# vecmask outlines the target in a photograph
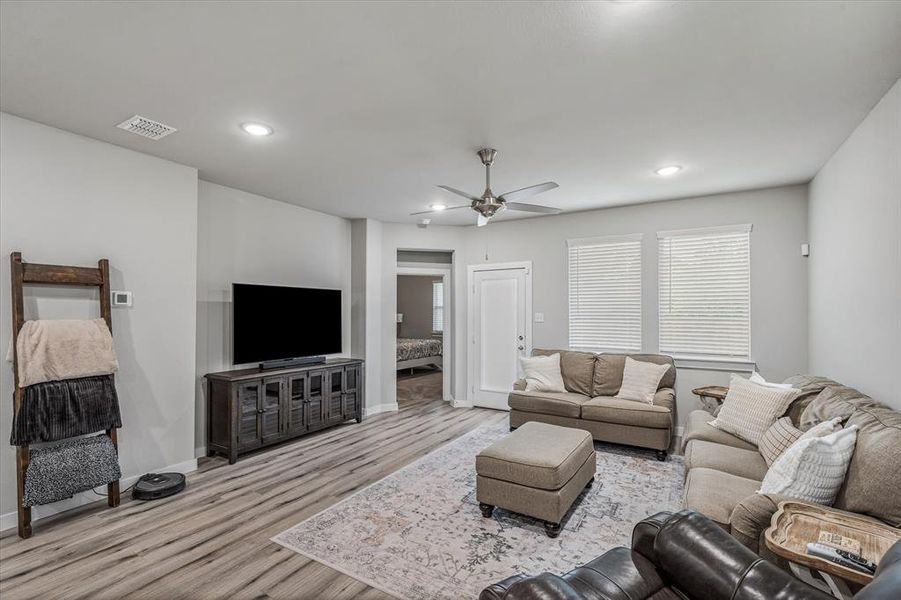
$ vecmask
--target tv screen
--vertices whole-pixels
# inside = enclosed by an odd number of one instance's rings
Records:
[[[321,289],[233,283],[233,363],[238,364],[338,353],[342,351],[342,307],[341,290]]]

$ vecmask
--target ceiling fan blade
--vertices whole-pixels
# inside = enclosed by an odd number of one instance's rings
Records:
[[[443,209],[438,210],[432,209],[426,211],[422,211],[411,213],[409,214],[412,216],[427,214],[444,213],[453,210],[464,208],[471,208],[471,205],[459,205],[461,206],[450,207]]]
[[[551,207],[529,204],[513,202],[507,202],[506,205],[508,209],[527,212],[550,214],[558,214],[563,211],[560,209]]]
[[[472,201],[477,201],[482,199],[478,197],[471,195],[467,193],[448,186],[441,185],[436,186],[445,190],[468,199]]]
[[[508,203],[513,202],[559,187],[557,183],[553,182],[544,182],[546,183],[539,184],[516,190],[502,194],[498,199],[508,202]]]
[[[477,227],[481,227],[487,225],[489,222],[489,218],[486,217],[480,214],[479,213],[477,223]]]

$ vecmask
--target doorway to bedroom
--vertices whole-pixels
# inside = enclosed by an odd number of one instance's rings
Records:
[[[449,395],[450,318],[451,278],[453,256],[451,252],[398,250],[396,286],[397,308],[396,312],[397,344],[396,368],[397,372],[397,401],[399,406],[444,401]]]

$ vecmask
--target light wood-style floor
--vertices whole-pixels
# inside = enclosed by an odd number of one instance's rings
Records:
[[[244,459],[230,467],[224,459],[204,459],[199,471],[188,476],[188,490],[168,499],[145,503],[124,498],[121,506],[113,510],[94,504],[79,514],[35,523],[33,537],[27,541],[9,535],[0,540],[0,595],[4,600],[70,598],[100,599],[130,597],[160,600],[234,598],[383,598],[387,595],[319,563],[270,542],[270,538],[453,439],[481,425],[505,420],[507,414],[483,409],[453,409],[440,399],[440,373],[400,379],[398,394],[399,412],[370,416],[361,424],[346,424]]]

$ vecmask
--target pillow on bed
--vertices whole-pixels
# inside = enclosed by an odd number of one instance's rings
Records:
[[[558,392],[566,392],[560,368],[560,354],[556,353],[548,356],[520,357],[523,373],[523,378],[526,383],[525,391]]]

